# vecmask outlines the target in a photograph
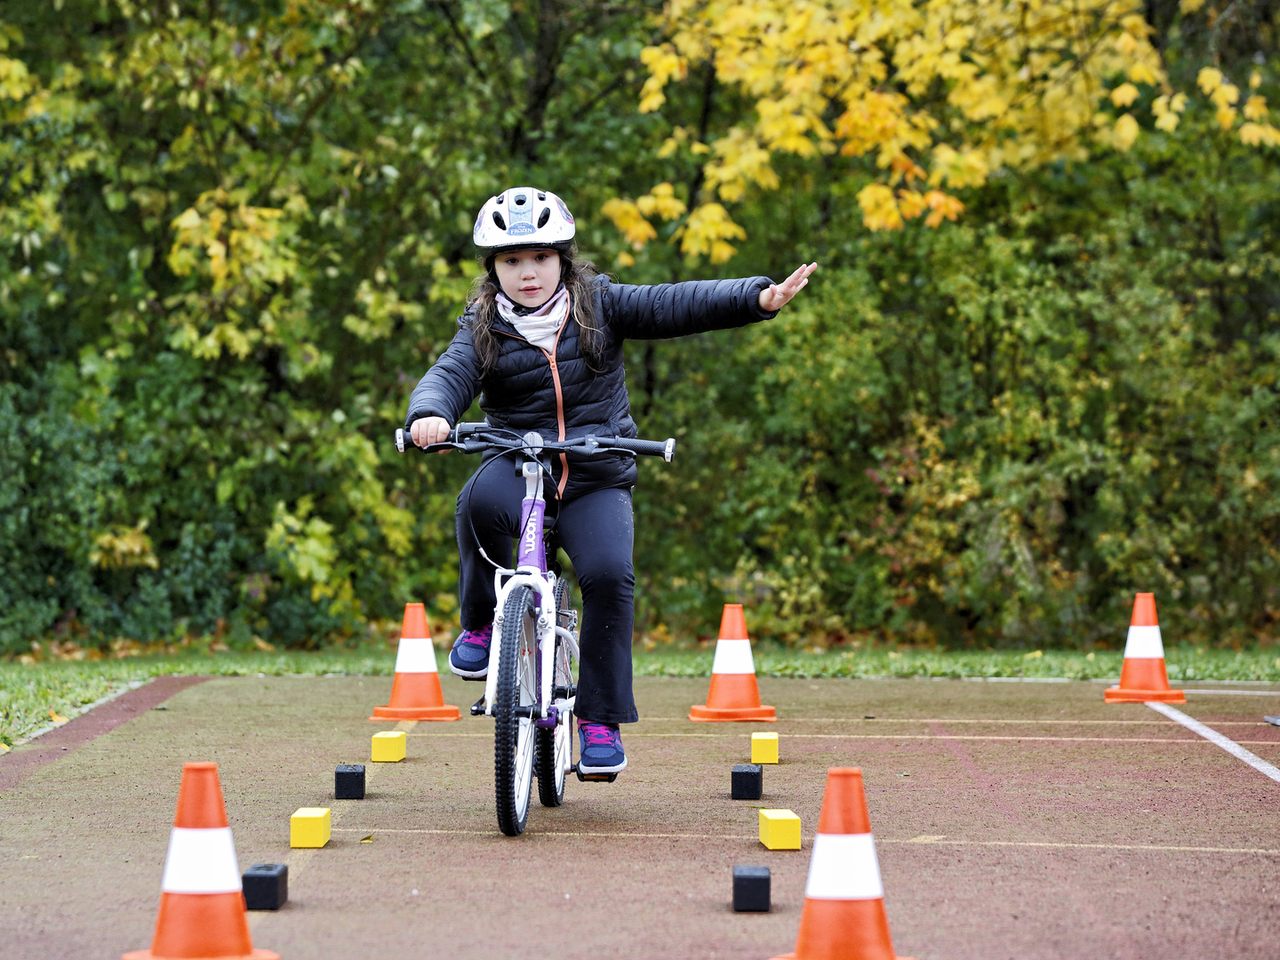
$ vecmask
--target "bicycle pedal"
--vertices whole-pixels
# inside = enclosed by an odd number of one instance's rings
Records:
[[[584,773],[575,765],[574,770],[580,782],[614,782],[618,776],[618,772],[604,773]]]
[[[470,714],[473,716],[480,716],[485,714],[486,706],[485,698],[482,695],[470,708]]]

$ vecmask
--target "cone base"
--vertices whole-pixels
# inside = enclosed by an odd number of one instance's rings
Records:
[[[254,948],[250,954],[240,954],[233,956],[221,956],[204,958],[204,960],[280,960],[280,955],[270,951]],[[133,951],[123,955],[121,960],[176,960],[167,955],[157,955],[152,953],[150,949],[138,951]]]
[[[798,958],[796,952],[772,958],[770,960],[802,960],[802,958]],[[914,958],[895,955],[895,960],[914,960]]]
[[[1150,701],[1176,703],[1186,703],[1185,691],[1169,689],[1157,690],[1145,690],[1115,686],[1106,689],[1104,693],[1104,701],[1108,703],[1135,702],[1146,702]]]
[[[375,707],[372,716],[368,719],[372,721],[383,720],[413,720],[446,722],[460,720],[460,711],[457,706],[445,705],[433,707],[396,707],[389,705]]]
[[[689,719],[694,721],[709,722],[757,721],[770,722],[776,721],[777,717],[775,707],[769,706],[725,708],[719,708],[702,705],[695,705],[690,708]]]

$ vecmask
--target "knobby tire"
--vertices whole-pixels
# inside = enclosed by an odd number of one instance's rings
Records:
[[[516,707],[536,703],[536,626],[535,593],[526,586],[512,591],[507,598],[504,610],[494,709],[495,725],[495,792],[498,824],[503,834],[510,836],[520,835],[526,826],[531,796],[534,761],[534,727],[531,720],[515,716]]]
[[[572,751],[573,726],[572,712],[566,714],[553,730],[536,729],[536,770],[539,798],[542,806],[553,807],[561,805],[564,799],[566,776],[566,753]],[[568,582],[562,578],[557,580],[554,596],[558,626],[569,628],[577,619]],[[556,642],[554,686],[573,686],[574,678],[569,654],[564,642],[557,637]]]

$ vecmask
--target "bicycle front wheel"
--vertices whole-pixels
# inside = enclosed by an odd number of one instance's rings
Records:
[[[564,803],[566,773],[571,764],[572,737],[573,733],[572,711],[566,708],[561,713],[555,728],[550,730],[540,728],[536,730],[536,768],[540,801],[544,806],[553,807]],[[556,636],[555,642],[553,698],[565,702],[576,693],[572,659],[569,646],[562,637]],[[554,594],[558,625],[573,633],[576,638],[577,614],[568,582],[562,578],[557,581]]]
[[[500,636],[500,650],[494,708],[495,726],[495,789],[497,816],[500,829],[506,836],[517,836],[525,830],[529,810],[534,764],[535,726],[528,715],[537,702],[537,680],[536,593],[525,587],[513,590],[506,599]]]

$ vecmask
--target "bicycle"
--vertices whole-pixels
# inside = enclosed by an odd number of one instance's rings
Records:
[[[402,428],[396,431],[396,447],[402,454],[408,445],[427,453],[456,448],[467,453],[502,452],[480,469],[507,459],[504,454],[514,453],[525,486],[515,568],[505,568],[494,562],[496,601],[484,694],[470,707],[472,716],[488,715],[495,719],[495,796],[498,825],[504,835],[517,836],[526,829],[535,774],[541,804],[551,808],[563,803],[567,773],[574,770],[580,780],[613,781],[618,774],[584,774],[574,762],[572,720],[576,699],[575,666],[578,660],[578,613],[556,560],[558,546],[553,525],[546,524],[543,480],[551,472],[545,456],[558,452],[574,458],[611,454],[660,456],[670,463],[676,440],[657,441],[620,437],[590,437],[550,442],[535,432],[522,433],[481,423],[459,423],[444,442],[417,448]]]

